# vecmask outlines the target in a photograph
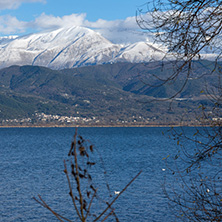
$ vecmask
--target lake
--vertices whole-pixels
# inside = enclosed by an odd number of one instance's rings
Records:
[[[66,177],[63,171],[64,169],[63,160],[69,158],[67,156],[75,130],[74,128],[0,128],[0,135],[1,144],[0,167],[1,176],[0,185],[0,221],[57,221],[55,217],[46,209],[42,207],[31,198],[40,194],[45,201],[55,210],[71,219],[75,218],[75,212],[72,206]],[[117,215],[120,221],[174,221],[174,217],[169,210],[168,199],[164,196],[162,187],[166,171],[162,170],[165,166],[163,158],[177,150],[176,143],[167,136],[161,133],[166,131],[170,128],[135,128],[131,127],[125,128],[118,127],[108,128],[91,128],[78,128],[79,134],[92,143],[98,151],[99,157],[102,157],[102,164],[97,165],[102,167],[101,174],[96,175],[95,179],[97,184],[105,184],[108,180],[110,187],[110,191],[112,195],[111,199],[115,197],[114,191],[119,191],[142,169],[142,174],[137,178],[119,198],[114,206]],[[104,175],[104,167],[108,174]],[[111,217],[108,221],[113,221]],[[100,204],[95,207],[100,207]]]

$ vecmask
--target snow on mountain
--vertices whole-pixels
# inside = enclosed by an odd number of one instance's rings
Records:
[[[0,37],[0,45],[4,45],[7,44],[19,36],[6,36],[4,37]]]
[[[134,62],[138,63],[140,62],[149,61],[154,58],[156,59],[160,59],[164,56],[164,52],[152,45],[145,42],[139,42],[126,46],[119,44],[114,44],[112,43],[101,35],[93,30],[81,27],[72,27],[70,28],[63,28],[47,33],[40,33],[14,38],[4,38],[0,39],[0,68],[6,67],[12,65],[36,65],[48,67],[54,69],[59,69],[77,67],[89,65],[101,64],[115,62]]]
[[[124,62],[139,63],[145,61],[160,60],[162,59],[164,54],[165,54],[164,51],[161,50],[145,42],[139,42],[130,45],[126,47],[121,49],[119,53],[114,60],[116,62],[121,61],[119,62]]]

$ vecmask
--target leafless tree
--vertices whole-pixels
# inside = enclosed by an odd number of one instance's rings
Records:
[[[49,204],[45,202],[42,196],[38,195],[38,198],[34,198],[40,205],[47,209],[60,221],[79,221],[83,222],[90,221],[104,221],[108,218],[113,217],[113,221],[119,221],[114,209],[113,205],[119,197],[131,184],[141,173],[141,171],[120,191],[114,197],[109,187],[108,182],[105,182],[107,192],[104,194],[100,188],[105,184],[101,181],[94,182],[93,177],[98,171],[93,169],[98,163],[100,159],[103,165],[102,157],[96,152],[96,148],[81,136],[77,134],[77,128],[76,130],[72,144],[71,142],[71,147],[69,153],[68,152],[69,159],[64,161],[64,172],[67,178],[68,190],[74,208],[73,219],[69,219],[67,216],[60,214],[51,208]],[[106,174],[105,170],[100,172],[101,173]],[[101,164],[98,168],[102,170]]]
[[[157,44],[161,44],[167,48],[166,53],[162,60],[171,62],[174,68],[170,75],[166,76],[166,78],[154,76],[159,82],[159,86],[168,82],[172,82],[181,76],[184,81],[180,88],[175,96],[181,92],[192,74],[193,67],[195,63],[193,61],[201,62],[204,59],[208,59],[210,53],[210,58],[215,67],[210,67],[212,73],[221,71],[221,63],[219,63],[221,58],[222,48],[220,37],[221,37],[222,21],[222,9],[221,7],[222,1],[212,0],[151,0],[138,9],[136,17],[138,25],[144,30],[150,31],[153,35],[153,39]]]
[[[200,106],[202,113],[198,120],[201,127],[196,129],[192,136],[185,128],[177,129],[172,129],[172,138],[177,141],[179,151],[171,158],[165,158],[168,170],[165,179],[164,190],[178,219],[186,221],[222,221],[222,150],[222,87],[221,83],[222,65],[221,61],[222,47],[221,41],[222,33],[222,1],[218,0],[153,0],[138,8],[136,17],[138,25],[144,30],[150,31],[153,35],[153,40],[158,44],[162,44],[165,48],[165,54],[162,61],[163,65],[171,63],[173,68],[171,73],[165,77],[153,75],[151,76],[160,84],[151,87],[161,86],[170,82],[173,83],[179,79],[184,80],[177,93],[173,94],[171,98],[175,97],[182,92],[188,81],[192,76],[197,62],[204,64],[206,59],[210,60],[208,68],[208,72],[203,75],[217,75],[218,80],[214,89],[206,86],[205,93],[212,105],[210,110],[204,105]],[[199,73],[198,78],[202,78],[203,74]]]

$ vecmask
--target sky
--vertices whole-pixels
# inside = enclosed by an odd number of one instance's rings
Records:
[[[136,24],[135,17],[137,8],[146,2],[146,0],[89,0],[0,0],[0,36],[19,35],[24,35],[32,33],[48,31],[67,26],[82,26],[96,30],[110,40],[117,43],[123,41],[121,38],[131,42],[135,42],[137,38],[144,41],[145,35],[141,34],[138,36],[135,32],[139,31],[138,25]],[[122,31],[122,37],[117,37],[116,34]],[[125,33],[131,33],[131,35],[127,34]]]

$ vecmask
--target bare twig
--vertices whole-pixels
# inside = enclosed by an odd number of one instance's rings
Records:
[[[46,204],[46,203],[39,194],[38,196],[40,200],[40,201],[34,197],[32,198],[42,206],[49,210],[49,211],[53,213],[53,215],[55,215],[58,220],[62,222],[63,222],[62,218],[63,219],[69,222],[73,222],[72,221],[57,213],[53,210],[52,210],[51,206],[50,208],[48,204]]]
[[[104,211],[93,221],[98,221],[107,211],[112,205],[119,197],[132,183],[142,172],[141,170],[126,186],[125,187],[114,199]]]

